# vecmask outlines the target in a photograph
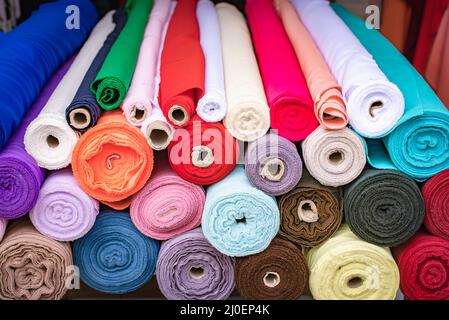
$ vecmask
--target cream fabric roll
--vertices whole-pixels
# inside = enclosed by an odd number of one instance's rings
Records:
[[[348,184],[358,177],[364,169],[366,162],[366,155],[364,143],[358,135],[348,128],[330,131],[320,126],[302,143],[303,159],[308,170],[311,175],[322,184],[326,186],[337,187]]]
[[[153,95],[151,103],[152,103],[152,110],[150,115],[146,118],[142,124],[141,130],[153,150],[162,150],[166,149],[173,138],[174,130],[173,126],[168,122],[161,109],[159,102],[159,87],[161,79],[160,70],[162,53],[168,26],[176,5],[176,1],[171,1],[169,13],[165,21],[158,49],[159,50],[155,77]],[[167,0],[160,0],[163,1]]]
[[[332,9],[327,0],[292,0],[302,21],[316,42],[334,76],[342,87],[347,104],[347,109],[350,125],[361,135],[368,138],[379,138],[389,134],[404,113],[404,98],[398,87],[389,81],[380,69],[371,55]]]
[[[216,10],[212,1],[208,0],[199,0],[197,7],[197,17],[199,25],[201,46],[205,57],[206,66],[205,81],[205,95],[199,100],[197,108],[197,113],[205,122],[217,122],[223,120],[226,114],[227,106],[225,96],[225,90],[223,65],[220,27]]]
[[[398,268],[388,248],[379,247],[361,240],[354,235],[345,224],[329,239],[321,245],[310,249],[306,256],[310,272],[309,283],[310,290],[314,298],[318,300],[395,300],[399,287],[400,276]]]
[[[5,219],[0,219],[0,243],[1,241],[2,240],[5,233],[8,221]]]
[[[219,3],[216,7],[219,19],[221,31],[223,58],[226,93],[228,108],[227,114],[224,120],[224,124],[230,133],[236,138],[243,141],[253,141],[264,135],[268,130],[270,126],[270,120],[269,109],[266,98],[263,85],[254,51],[252,45],[251,37],[244,17],[235,6],[225,3]]]
[[[40,167],[52,170],[62,169],[70,164],[73,149],[78,139],[78,135],[68,124],[66,120],[65,111],[67,107],[72,101],[85,75],[107,37],[113,30],[115,26],[113,19],[114,11],[111,11],[97,24],[67,72],[55,90],[37,118],[29,125],[25,134],[24,141],[26,150],[36,161]]]

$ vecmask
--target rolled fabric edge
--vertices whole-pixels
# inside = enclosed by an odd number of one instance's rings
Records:
[[[227,111],[226,103],[225,101],[225,97],[221,94],[217,92],[212,91],[208,91],[198,102],[196,111],[199,117],[203,120],[207,122],[217,122],[221,121],[225,118]]]
[[[106,111],[112,110],[117,108],[122,102],[125,96],[127,89],[120,79],[114,77],[105,78],[94,82],[91,87],[91,91],[95,94],[98,104]]]
[[[1,242],[5,234],[6,229],[7,227],[8,221],[5,219],[0,218],[0,242]]]
[[[449,190],[449,170],[446,170],[429,179],[424,185],[422,189],[422,193],[424,198],[426,209],[424,224],[427,230],[432,234],[449,241],[449,217],[447,217],[449,213],[449,195],[442,190]]]

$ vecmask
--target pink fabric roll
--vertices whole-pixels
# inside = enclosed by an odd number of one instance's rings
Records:
[[[165,154],[159,154],[156,159],[155,172],[142,190],[134,196],[130,210],[131,218],[136,227],[144,234],[152,238],[159,240],[166,240],[185,232],[195,228],[200,225],[205,201],[205,192],[203,188],[193,184],[184,180],[171,170]]]
[[[7,220],[3,219],[0,219],[0,241],[2,240],[5,233],[5,232],[7,225]]]
[[[130,124],[140,127],[145,119],[150,115],[155,102],[154,99],[156,95],[157,79],[158,64],[161,42],[163,35],[163,30],[170,15],[171,7],[171,1],[163,0],[155,0],[144,35],[140,49],[138,61],[134,73],[131,85],[126,97],[122,105],[122,109],[126,118]]]

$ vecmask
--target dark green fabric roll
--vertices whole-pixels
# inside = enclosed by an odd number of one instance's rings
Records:
[[[346,222],[354,233],[365,241],[381,246],[392,247],[403,243],[415,234],[423,223],[424,213],[424,201],[419,188],[414,181],[401,172],[393,170],[380,170],[368,169],[359,178],[345,188],[344,197],[344,209]]]
[[[91,90],[96,96],[98,104],[105,110],[111,110],[117,108],[121,103],[125,97],[129,87],[137,61],[142,40],[150,12],[153,6],[153,0],[128,0],[126,7],[128,14],[128,19],[126,24],[112,47],[95,79],[91,85]]]

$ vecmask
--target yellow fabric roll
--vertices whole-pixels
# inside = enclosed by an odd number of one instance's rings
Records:
[[[221,32],[223,58],[226,92],[226,96],[228,104],[228,109],[227,114],[224,120],[224,124],[230,133],[236,138],[243,141],[253,141],[264,135],[268,130],[270,126],[270,118],[269,109],[266,98],[263,85],[254,51],[252,45],[251,37],[243,15],[239,12],[237,8],[227,3],[221,3],[216,6],[220,24]]]
[[[384,248],[362,241],[351,232],[347,225],[343,225],[333,236],[321,245],[310,250],[307,254],[307,260],[310,272],[309,285],[313,297],[318,300],[394,300],[399,288],[399,281],[400,277],[398,268],[388,248]]]

